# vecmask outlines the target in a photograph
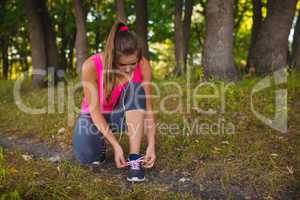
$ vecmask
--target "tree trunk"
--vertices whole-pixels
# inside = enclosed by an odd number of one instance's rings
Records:
[[[101,41],[100,42],[101,36],[101,34],[99,30],[96,30],[95,41],[94,48],[96,53],[97,52],[99,51],[99,45]]]
[[[127,21],[125,6],[125,1],[123,0],[116,0],[116,7],[117,19],[122,21],[125,22]]]
[[[101,51],[99,49],[99,45],[101,41],[101,31],[100,33],[101,27],[101,15],[97,15],[95,19],[97,21],[96,23],[95,38],[95,45],[94,43],[95,47],[94,45],[95,52]]]
[[[187,61],[187,57],[189,52],[189,41],[190,37],[191,21],[191,17],[193,12],[193,8],[194,0],[186,0],[185,3],[185,12],[184,16],[183,25],[184,47],[184,68],[186,68]]]
[[[9,65],[8,54],[9,40],[9,36],[2,36],[1,40],[1,44],[2,54],[3,73],[2,75],[3,79],[7,80],[8,78],[8,73]]]
[[[47,57],[45,45],[45,36],[43,28],[43,24],[42,20],[38,14],[37,11],[38,9],[36,5],[36,1],[34,0],[25,0],[25,11],[28,21],[29,38],[30,40],[32,56],[32,69],[33,67],[32,83],[34,87],[44,87],[45,83],[44,78],[47,72],[46,71],[47,61]]]
[[[48,11],[45,0],[41,0],[41,5],[43,9],[41,12],[42,19],[43,19],[45,38],[46,47],[47,55],[47,66],[50,67],[58,67],[59,61],[59,55],[56,42],[56,35],[53,29],[51,19],[50,19]]]
[[[233,53],[233,31],[234,21],[233,17],[234,7],[234,0],[208,0],[206,7],[206,34],[204,43],[203,62],[204,72],[206,79],[210,76],[214,76],[220,79],[227,79],[232,80],[236,78],[237,74],[234,64]]]
[[[295,28],[293,43],[292,47],[292,51],[291,66],[296,68],[300,70],[300,12],[299,10],[298,15],[297,22]]]
[[[175,5],[175,60],[176,58],[175,73],[176,75],[180,75],[183,73],[184,59],[184,41],[183,43],[184,38],[183,33],[182,14],[182,0],[176,0]]]
[[[288,38],[292,24],[292,22],[295,11],[297,0],[281,1],[283,0],[268,0],[267,5],[267,15],[265,19],[262,23],[254,45],[253,56],[249,59],[253,60],[253,65],[258,73],[258,74],[265,75],[278,69],[286,67],[287,63],[288,42]]]
[[[251,34],[251,42],[250,47],[248,52],[248,56],[246,69],[248,70],[251,69],[249,68],[254,69],[253,62],[252,57],[253,59],[254,50],[254,46],[255,42],[257,39],[258,32],[260,29],[262,22],[263,18],[262,17],[262,4],[261,0],[252,0],[253,2],[253,14],[252,18],[253,24]]]
[[[148,59],[149,59],[148,45],[147,40],[147,32],[148,34],[147,27],[148,20],[147,15],[147,0],[137,0],[135,1],[136,15],[136,32],[138,36],[141,41],[143,56]]]
[[[74,53],[74,46],[76,38],[76,33],[75,30],[73,35],[71,35],[71,36],[68,40],[68,46],[69,52],[67,56],[68,56],[68,65],[67,69],[68,69],[69,69],[69,72],[72,72],[74,67],[73,65],[74,65],[73,61]],[[68,70],[65,70],[67,71],[68,71]]]
[[[64,11],[61,17],[61,23],[59,24],[61,39],[60,57],[60,64],[63,70],[66,72],[67,64],[66,54],[65,51],[67,48],[67,47],[69,36],[66,35],[66,31],[64,25],[66,22],[66,15],[65,11]]]
[[[47,7],[47,4],[45,0],[39,0],[39,5],[40,3],[41,10],[39,10],[41,16],[43,20],[43,24],[45,36],[45,41],[47,57],[47,68],[54,68],[51,70],[55,70],[56,73],[58,70],[62,70],[64,69],[59,69],[59,54],[56,42],[56,35],[53,28],[51,19],[50,19]],[[60,79],[63,77],[57,77],[55,72],[54,77],[51,77],[51,81],[55,81],[53,82],[55,83]]]
[[[85,60],[87,57],[88,51],[87,38],[86,34],[85,17],[83,11],[82,3],[81,0],[73,0],[73,4],[75,13],[76,29],[76,40],[75,44],[76,54],[76,62],[77,70],[76,70],[80,77],[81,77],[81,71],[82,65]]]

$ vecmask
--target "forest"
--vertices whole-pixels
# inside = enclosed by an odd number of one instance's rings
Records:
[[[266,199],[300,199],[300,35],[300,1],[294,0],[126,0],[0,0],[0,177],[0,200],[39,199]],[[137,36],[143,57],[150,62],[152,79],[152,101],[156,124],[155,145],[156,160],[153,168],[145,170],[146,181],[142,183],[127,183],[127,170],[116,168],[114,159],[115,149],[107,144],[105,163],[98,166],[92,165],[82,166],[74,159],[72,139],[83,105],[83,87],[81,83],[84,63],[91,56],[104,51],[113,25],[117,21],[122,21]],[[129,155],[130,143],[125,136],[116,134],[116,139],[124,149],[124,155]],[[148,152],[149,134],[142,138],[141,153]]]
[[[117,18],[126,20],[131,29],[136,31],[142,41],[144,56],[151,61],[155,77],[160,79],[170,75],[184,76],[188,65],[193,72],[231,80],[249,73],[263,75],[285,66],[293,68],[299,68],[299,35],[300,23],[297,17],[299,10],[296,0],[286,2],[273,0],[273,1],[232,0],[228,2],[198,0],[156,1],[69,1],[65,0],[49,1],[28,1],[13,0],[1,2],[1,71],[1,79],[17,79],[24,72],[36,69],[44,70],[44,75],[36,75],[37,76],[47,76],[48,68],[53,67],[56,73],[65,76],[77,76],[84,59],[94,53],[103,50],[104,43],[113,22]],[[40,85],[42,77],[37,77],[33,73],[33,84]]]

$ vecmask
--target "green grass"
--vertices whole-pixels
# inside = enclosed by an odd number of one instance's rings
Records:
[[[183,197],[190,199],[191,195],[185,194],[181,195],[166,191],[158,185],[146,184],[138,184],[129,186],[121,184],[123,177],[117,176],[113,178],[108,175],[110,174],[98,174],[96,175],[89,170],[76,165],[72,165],[68,162],[62,162],[56,165],[54,165],[46,161],[36,161],[32,160],[24,162],[23,158],[19,152],[10,152],[5,154],[4,158],[6,159],[4,166],[7,175],[2,179],[1,183],[0,192],[10,194],[9,192],[17,191],[20,196],[25,199],[171,199],[169,198],[180,199]]]
[[[278,88],[287,88],[288,94],[288,133],[281,133],[268,127],[256,118],[250,109],[250,99],[251,89],[262,78],[258,77],[245,77],[226,91],[226,97],[225,112],[212,115],[202,114],[192,108],[190,113],[183,110],[170,114],[160,112],[156,114],[158,124],[176,124],[179,129],[157,131],[157,161],[153,172],[165,171],[169,174],[185,172],[189,172],[194,182],[209,187],[218,187],[229,199],[234,197],[235,193],[234,187],[242,188],[244,197],[255,194],[258,198],[278,198],[295,192],[300,186],[300,89],[300,73],[292,71],[288,77],[288,82]],[[129,191],[119,180],[125,178],[115,175],[109,178],[107,174],[95,175],[88,170],[66,162],[61,162],[58,166],[44,161],[24,161],[19,152],[5,152],[2,168],[7,173],[1,180],[0,192],[7,193],[6,198],[17,193],[24,199],[116,199],[191,199],[188,189],[183,195],[167,189],[163,185],[149,183],[134,185]],[[0,128],[1,134],[12,135],[19,137],[31,137],[49,141],[58,134],[58,130],[63,127],[67,130],[61,142],[69,145],[73,126],[68,126],[67,105],[62,113],[30,115],[23,112],[16,106],[12,92],[14,85],[13,81],[0,81],[0,87]],[[212,124],[216,123],[220,119],[224,119],[226,123],[232,123],[236,129],[233,135],[200,134],[199,130],[188,130],[187,125],[203,123]],[[274,88],[270,88],[256,94],[253,99],[256,109],[268,117],[272,118],[275,112],[274,105]],[[32,89],[29,82],[26,82],[22,88],[22,98],[26,105],[31,105],[35,107],[42,107],[47,104],[47,89]],[[182,86],[186,84],[184,78],[172,78],[162,81],[157,81],[160,89],[160,98],[153,101],[156,109],[165,96],[171,94],[178,94],[176,87],[165,86],[165,82],[175,80]],[[202,109],[219,109],[220,99],[203,99],[199,98],[195,100]],[[194,79],[190,89],[183,88],[182,106],[187,107],[186,95],[200,83]],[[164,104],[167,109],[174,109],[180,100],[176,98],[170,99]],[[76,94],[75,103],[79,107],[81,100],[82,91],[79,89]],[[202,94],[212,94],[212,87],[204,87],[199,90]],[[125,136],[121,142],[124,147],[129,146]],[[75,117],[78,110],[71,110]],[[215,81],[219,87],[223,82]],[[73,79],[70,84],[77,82]],[[54,105],[57,109],[57,100]]]

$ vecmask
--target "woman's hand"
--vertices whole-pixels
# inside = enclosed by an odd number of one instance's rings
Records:
[[[121,146],[120,145],[116,145],[118,146],[114,147],[114,156],[117,169],[118,168],[122,168],[127,166],[127,162],[125,160],[123,151]]]
[[[146,154],[144,158],[143,165],[144,168],[149,168],[153,167],[155,160],[156,160],[155,147],[154,145],[148,145],[146,152]]]

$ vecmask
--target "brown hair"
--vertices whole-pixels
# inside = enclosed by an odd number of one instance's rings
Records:
[[[127,30],[120,30],[120,27],[127,25],[123,22],[118,19],[113,25],[107,39],[104,51],[103,64],[103,75],[104,93],[105,99],[109,99],[111,94],[112,90],[116,83],[116,75],[113,71],[116,67],[117,62],[122,55],[131,55],[137,52],[138,59],[141,60],[141,48],[139,44],[138,39],[135,33],[131,31]]]

